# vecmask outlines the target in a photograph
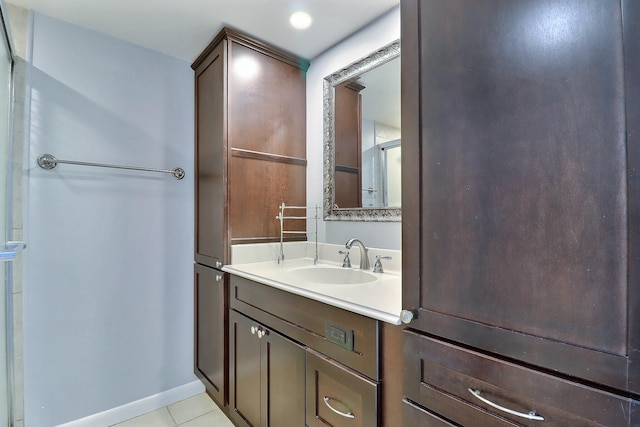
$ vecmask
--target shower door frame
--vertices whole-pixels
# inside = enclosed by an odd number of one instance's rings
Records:
[[[0,20],[3,42],[6,49],[6,56],[8,68],[7,80],[4,84],[8,85],[6,93],[8,96],[6,109],[0,107],[0,112],[4,118],[0,117],[0,120],[6,120],[6,130],[0,134],[0,150],[4,151],[0,156],[0,160],[4,162],[4,168],[0,168],[4,176],[0,180],[4,185],[4,190],[0,223],[0,261],[4,292],[0,292],[5,296],[4,301],[0,301],[5,312],[0,311],[4,325],[4,331],[0,331],[0,339],[5,350],[0,355],[0,370],[4,371],[3,377],[7,380],[0,384],[0,394],[0,419],[0,425],[13,426],[15,419],[14,406],[14,398],[13,329],[13,261],[23,246],[22,242],[9,242],[13,227],[13,129],[14,107],[14,76],[15,64],[14,49],[10,33],[8,15],[4,0],[0,0]],[[7,396],[1,396],[4,391]],[[3,142],[1,138],[7,138]],[[6,414],[1,413],[6,410]]]

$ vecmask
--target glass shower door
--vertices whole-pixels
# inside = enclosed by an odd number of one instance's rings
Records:
[[[0,427],[10,426],[10,377],[9,373],[10,359],[10,340],[11,334],[9,328],[11,324],[10,318],[11,312],[11,261],[15,259],[18,246],[12,242],[7,242],[11,226],[11,186],[12,166],[10,137],[11,133],[12,74],[13,62],[10,45],[5,25],[6,19],[5,10],[2,6],[2,12],[0,34],[0,94],[0,234]]]

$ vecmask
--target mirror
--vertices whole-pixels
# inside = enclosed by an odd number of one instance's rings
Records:
[[[324,135],[324,220],[363,221],[401,221],[400,178],[401,174],[400,99],[400,42],[396,41],[324,78],[323,89]]]

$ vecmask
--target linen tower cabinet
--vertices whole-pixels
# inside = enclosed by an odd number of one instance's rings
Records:
[[[633,0],[401,0],[402,29],[403,135],[403,305],[408,326],[404,333],[404,426],[640,426],[640,250],[640,2]]]
[[[192,65],[195,72],[196,143],[195,240],[195,373],[204,383],[208,392],[220,406],[226,408],[228,403],[229,277],[220,269],[230,261],[232,244],[268,242],[279,240],[278,222],[274,220],[280,202],[302,206],[306,205],[306,89],[305,76],[309,62],[234,30],[224,27]],[[299,221],[300,230],[306,230],[305,221]]]

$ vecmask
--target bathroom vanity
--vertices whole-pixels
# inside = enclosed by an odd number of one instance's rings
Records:
[[[225,27],[194,62],[196,111],[195,266],[195,372],[216,402],[238,426],[271,427],[357,426],[369,427],[398,425],[401,408],[401,330],[399,317],[401,301],[400,251],[371,251],[372,267],[375,255],[392,256],[393,260],[384,260],[385,273],[341,267],[343,245],[321,245],[321,265],[315,266],[307,251],[305,219],[287,224],[288,234],[283,237],[287,258],[278,264],[277,243],[281,236],[274,217],[281,202],[300,207],[306,205],[306,93],[305,72],[310,63],[243,34]],[[354,216],[367,219],[399,220],[397,207]],[[388,56],[397,57],[400,44],[395,43]],[[353,252],[353,266],[359,265],[359,255]],[[264,210],[273,207],[273,215]]]
[[[390,421],[385,424],[384,418],[399,420],[401,395],[394,387],[401,375],[400,355],[400,314],[401,284],[399,251],[380,251],[386,255],[395,252],[387,272],[375,274],[353,268],[342,268],[338,262],[328,262],[321,257],[318,265],[314,265],[312,256],[290,256],[282,263],[275,262],[277,245],[239,245],[234,251],[271,254],[269,261],[234,263],[223,268],[230,276],[230,371],[229,415],[238,426],[276,426],[280,427],[349,426],[371,427],[394,424]],[[331,253],[335,253],[335,261],[341,260],[338,245],[321,245]],[[292,243],[286,248],[290,252],[312,246],[306,243]],[[396,339],[398,345],[383,346],[383,341]],[[352,280],[343,277],[357,277]]]

